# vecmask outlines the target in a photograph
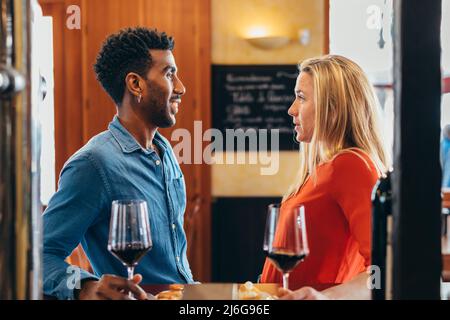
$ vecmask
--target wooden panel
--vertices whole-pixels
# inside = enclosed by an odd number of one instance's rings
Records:
[[[442,265],[443,263],[442,271],[442,275],[443,281],[448,282],[450,282],[450,253],[445,253],[447,254],[443,254],[442,259]]]
[[[195,73],[196,77],[196,87],[198,98],[198,105],[197,109],[201,116],[203,123],[203,129],[206,130],[211,127],[212,118],[211,93],[211,61],[212,57],[211,30],[211,0],[202,0],[197,4],[196,19],[199,24],[197,28],[198,35],[197,44],[197,54],[198,60]],[[202,204],[201,211],[192,227],[198,229],[199,237],[192,242],[194,250],[190,252],[190,259],[194,259],[194,267],[198,269],[198,273],[203,281],[211,281],[211,245],[212,241],[211,218],[211,188],[212,190],[211,170],[210,166],[206,164],[202,164],[199,169],[200,182],[199,180],[200,191],[198,191],[202,198]],[[194,249],[197,247],[202,254],[197,259]]]
[[[329,32],[330,4],[330,0],[324,0],[324,36],[323,53],[325,54],[329,54],[330,41]]]
[[[83,104],[83,135],[84,141],[88,141],[92,137],[100,132],[104,131],[116,112],[115,107],[113,102],[96,79],[93,69],[97,54],[103,42],[108,35],[126,27],[142,25],[142,21],[139,20],[141,16],[136,13],[142,11],[142,0],[137,0],[134,5],[130,5],[130,1],[122,0],[108,0],[107,4],[102,0],[82,0],[82,11],[83,39],[82,43],[83,53],[82,59],[83,95],[84,99]]]

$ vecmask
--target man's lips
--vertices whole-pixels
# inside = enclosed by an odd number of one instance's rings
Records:
[[[180,102],[181,104],[181,99],[174,99],[169,101],[171,106],[173,110],[172,112],[175,114],[178,113],[178,109]]]

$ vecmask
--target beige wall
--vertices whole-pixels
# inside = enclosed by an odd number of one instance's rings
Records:
[[[212,193],[214,196],[233,197],[240,197],[244,196],[249,197],[264,197],[280,196],[284,194],[289,186],[293,183],[299,168],[299,152],[279,152],[278,169],[276,174],[272,175],[264,175],[262,169],[264,168],[268,169],[269,167],[266,163],[250,164],[241,165],[237,164],[217,164],[212,166]],[[220,154],[216,154],[216,159],[223,156]],[[277,161],[273,157],[272,160]]]
[[[212,0],[212,60],[214,64],[295,64],[305,58],[323,53],[325,16],[325,1],[321,0]],[[280,35],[287,36],[292,39],[290,44],[284,47],[272,50],[264,50],[253,47],[244,39],[252,27],[264,26],[269,35]],[[309,29],[311,33],[311,41],[309,45],[303,46],[298,41],[298,30]]]
[[[324,50],[325,1],[321,0],[212,0],[212,64],[296,64],[303,59],[322,54]],[[261,175],[262,164],[220,164],[212,165],[212,196],[237,197],[280,196],[284,194],[289,186],[293,183],[299,167],[298,152],[279,152],[279,172],[274,175]],[[265,50],[253,47],[244,39],[248,30],[256,26],[266,26],[269,35],[283,35],[292,38],[291,43],[284,47],[272,50]],[[311,34],[311,42],[304,47],[296,40],[299,29],[309,29]],[[220,157],[224,155],[216,155]]]

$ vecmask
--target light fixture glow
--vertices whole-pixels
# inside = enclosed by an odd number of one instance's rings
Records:
[[[264,37],[268,36],[268,32],[266,27],[262,26],[253,26],[248,29],[247,36],[249,38]]]

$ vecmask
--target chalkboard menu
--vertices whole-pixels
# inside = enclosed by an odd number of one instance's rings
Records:
[[[245,131],[249,129],[279,129],[279,150],[292,150],[298,147],[294,141],[294,135],[292,119],[287,112],[295,97],[294,90],[298,70],[296,65],[235,65],[231,66],[213,65],[212,70],[212,97],[213,127],[218,129],[225,133],[225,129],[241,129]]]

